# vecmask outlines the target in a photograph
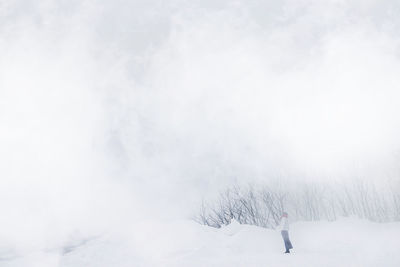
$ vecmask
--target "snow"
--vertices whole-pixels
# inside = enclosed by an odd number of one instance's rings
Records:
[[[201,225],[189,220],[175,221],[142,221],[131,226],[130,230],[120,229],[78,243],[67,250],[59,249],[36,251],[17,256],[13,258],[0,258],[0,266],[11,267],[39,266],[44,267],[76,267],[80,266],[91,267],[124,267],[133,266],[200,267],[267,266],[271,267],[296,266],[318,267],[323,266],[361,266],[365,267],[374,266],[396,267],[400,265],[400,256],[398,252],[400,245],[400,223],[389,223],[383,224],[352,218],[343,218],[334,222],[299,222],[291,224],[290,237],[294,247],[291,254],[283,254],[284,248],[279,231],[247,225],[241,225],[233,220],[230,225],[217,229]]]

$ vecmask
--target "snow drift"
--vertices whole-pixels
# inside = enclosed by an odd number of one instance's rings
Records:
[[[145,267],[149,266],[160,267],[252,267],[265,266],[278,267],[299,266],[318,267],[322,266],[335,267],[348,267],[353,266],[374,267],[378,266],[397,267],[400,263],[400,257],[398,253],[400,230],[400,223],[380,224],[354,218],[343,218],[335,222],[307,222],[295,223],[291,225],[290,234],[294,248],[291,254],[283,254],[284,248],[282,239],[279,232],[254,226],[242,225],[234,221],[229,225],[218,229],[200,225],[192,221],[167,221],[163,222],[145,221],[132,225],[131,232],[109,233],[89,240],[85,243],[78,244],[70,251],[59,250],[47,251],[36,251],[17,259],[1,261],[1,266],[8,267],[30,266],[53,267],[73,267],[77,266],[94,267],[107,267],[111,266],[126,267]]]

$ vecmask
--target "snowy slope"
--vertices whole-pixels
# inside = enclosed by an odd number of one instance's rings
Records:
[[[312,267],[327,266],[335,267],[340,266],[376,266],[395,267],[400,266],[400,241],[396,237],[400,236],[400,223],[379,224],[357,219],[342,219],[335,222],[301,222],[292,224],[290,233],[294,249],[292,254],[283,254],[284,248],[279,232],[248,225],[241,225],[235,222],[221,230],[199,225],[192,221],[158,222],[145,221],[132,226],[131,231],[123,231],[111,233],[90,240],[73,248],[69,251],[61,250],[55,251],[33,252],[15,259],[4,259],[0,261],[0,266],[8,267],[23,266],[100,267],[157,266],[184,267],[191,266],[195,267],[206,266],[230,267],[237,266],[267,266],[271,267],[302,266]]]

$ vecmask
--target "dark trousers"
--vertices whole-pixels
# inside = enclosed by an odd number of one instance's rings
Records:
[[[286,250],[286,251],[290,251],[288,250],[293,248],[293,247],[289,238],[289,234],[288,231],[284,230],[283,231],[282,229],[281,234],[283,238]]]

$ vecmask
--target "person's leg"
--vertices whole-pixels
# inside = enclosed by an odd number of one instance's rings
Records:
[[[284,252],[286,253],[290,253],[288,244],[287,240],[288,242],[288,231],[283,230],[282,232],[281,230],[281,234],[283,238],[285,246],[286,251]]]
[[[292,245],[289,237],[289,233],[287,231],[287,235],[286,238],[287,236],[286,240],[288,249],[293,249],[293,246]]]

